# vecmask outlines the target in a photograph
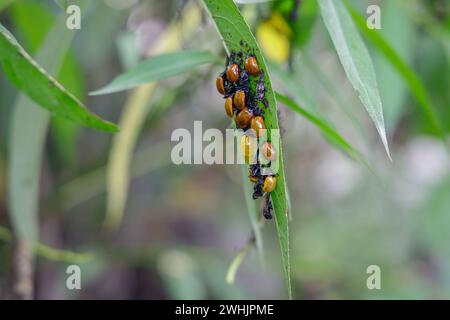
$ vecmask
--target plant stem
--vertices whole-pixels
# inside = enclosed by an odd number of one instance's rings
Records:
[[[30,300],[33,298],[34,290],[34,260],[33,249],[32,245],[29,241],[23,240],[17,240],[14,246],[13,257],[13,271],[14,275],[12,287],[12,295],[14,299],[25,300]]]

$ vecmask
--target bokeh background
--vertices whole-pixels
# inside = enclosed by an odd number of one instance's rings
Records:
[[[433,129],[400,75],[379,51],[366,41],[377,75],[393,162],[389,161],[375,129],[345,74],[323,23],[315,0],[301,1],[298,13],[293,14],[296,1],[277,0],[241,8],[273,68],[284,70],[272,74],[274,88],[295,98],[298,90],[315,113],[326,119],[367,158],[374,172],[354,161],[326,141],[317,128],[284,106],[279,105],[292,216],[290,227],[292,279],[295,299],[331,299],[450,298],[450,158],[448,148]],[[145,103],[145,112],[135,148],[126,149],[131,158],[131,180],[123,218],[116,230],[105,231],[108,185],[107,166],[111,164],[114,136],[81,127],[53,117],[45,147],[39,194],[39,242],[32,281],[35,299],[282,299],[286,296],[275,224],[269,220],[262,228],[264,242],[263,257],[251,248],[237,272],[234,284],[226,283],[228,266],[252,236],[239,165],[172,165],[170,158],[172,131],[177,128],[193,129],[193,120],[202,120],[204,128],[226,129],[230,123],[223,111],[223,101],[216,92],[214,80],[222,66],[203,66],[181,76],[160,82]],[[77,34],[58,79],[96,113],[120,124],[131,92],[94,97],[87,95],[149,55],[158,39],[191,8],[202,17],[191,31],[178,33],[183,49],[207,49],[226,59],[219,36],[199,2],[175,0],[104,0],[94,1],[83,14],[82,28]],[[449,2],[444,0],[403,1],[399,0],[367,1],[350,1],[363,15],[369,3],[381,6],[383,36],[423,82],[448,135],[450,128],[450,33]],[[0,71],[0,298],[10,298],[14,280],[14,241],[7,207],[9,126],[18,92]],[[36,1],[16,0],[0,12],[0,22],[11,30],[28,52],[36,52],[57,15],[64,14],[56,1]],[[82,272],[82,290],[66,290],[66,266],[79,264]],[[381,290],[367,290],[368,265],[379,265],[382,273]]]

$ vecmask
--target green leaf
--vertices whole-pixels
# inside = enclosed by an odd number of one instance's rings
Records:
[[[49,8],[46,3],[42,2],[20,1],[16,1],[9,10],[11,18],[14,23],[14,31],[17,33],[16,36],[20,41],[23,47],[27,50],[30,55],[34,55],[45,39],[48,32],[54,24],[56,17]],[[37,25],[36,20],[41,22]]]
[[[421,80],[417,77],[415,73],[404,61],[382,36],[379,32],[374,29],[368,29],[364,18],[352,7],[348,6],[349,11],[355,23],[368,40],[379,50],[403,78],[413,95],[424,112],[433,128],[443,136],[445,135],[444,131],[440,122],[438,113],[432,104],[426,89]]]
[[[340,61],[343,66],[346,73],[347,77],[356,91],[358,91],[360,99],[376,127],[389,158],[390,154],[386,134],[381,99],[378,90],[375,72],[372,61],[366,47],[345,7],[341,1],[325,0],[319,0],[322,17],[326,27],[330,35],[339,57]]]
[[[223,0],[219,1],[211,0],[203,0],[204,4],[215,24],[219,33],[223,40],[226,49],[228,53],[233,52],[253,53],[256,57],[259,64],[265,75],[264,82],[269,107],[265,112],[265,121],[268,129],[279,129],[275,96],[271,84],[270,78],[266,64],[254,36],[251,32],[248,25],[243,18],[236,4],[231,0]],[[278,154],[280,162],[279,174],[276,189],[271,193],[274,208],[280,246],[283,269],[290,298],[292,295],[291,289],[290,272],[289,234],[288,231],[288,205],[284,171],[282,158],[281,141],[279,142],[280,149]]]
[[[84,128],[65,118],[59,117],[54,117],[51,119],[50,130],[50,139],[55,151],[55,156],[59,159],[63,166],[70,166],[75,164],[77,160],[77,155],[78,139]],[[86,98],[86,93],[85,81],[80,63],[76,59],[72,52],[69,52],[66,56],[58,76],[58,79],[63,86],[79,97]]]
[[[112,132],[118,131],[117,126],[112,123],[103,120],[91,113],[84,107],[82,103],[69,92],[38,64],[24,49],[10,33],[9,31],[0,24],[0,61],[7,76],[19,89],[25,93],[35,102],[55,115],[61,116],[83,125],[100,130]],[[61,27],[66,29],[66,26]]]
[[[91,95],[100,95],[118,92],[136,87],[143,84],[152,82],[175,76],[193,69],[194,67],[216,61],[216,57],[208,51],[182,51],[178,52],[163,54],[152,57],[145,60],[130,70],[118,76],[109,84],[103,88],[93,92],[91,92]]]
[[[39,176],[47,129],[50,117],[47,111],[39,107],[23,93],[19,96],[13,113],[9,144],[9,163],[10,167],[9,182],[9,213],[16,237],[20,239],[36,242],[38,238],[38,210]],[[68,30],[65,26],[65,17],[61,16],[56,22],[48,34],[36,58],[50,73],[57,73],[58,70],[74,36],[74,32]],[[29,70],[29,66],[24,69]]]
[[[405,103],[409,93],[407,86],[402,76],[398,73],[396,68],[382,52],[379,50],[374,52],[373,59],[383,104],[386,126],[388,133],[394,131],[400,118],[404,115],[407,110]],[[405,63],[410,64],[414,55],[414,44],[416,37],[416,27],[411,19],[405,11],[401,1],[386,1],[381,6],[383,27],[378,32],[383,38],[401,58]],[[349,10],[357,26],[359,27],[358,23],[354,18],[350,7]],[[361,30],[364,38],[367,40],[363,30]]]
[[[303,108],[295,102],[287,97],[277,92],[276,97],[278,101],[288,107],[295,112],[299,114],[319,128],[328,141],[341,150],[346,153],[349,157],[365,166],[365,167],[370,168],[368,161],[364,157],[360,152],[356,149],[344,138],[326,121],[316,116]]]
[[[108,162],[107,175],[107,201],[105,218],[104,223],[105,227],[109,232],[117,230],[120,225],[125,212],[130,176],[131,162],[137,141],[147,115],[153,104],[148,102],[153,100],[154,94],[158,86],[158,82],[153,82],[136,88],[129,93],[120,118],[121,132],[115,136],[111,148]],[[197,5],[192,1],[190,4],[186,5],[178,18],[173,22],[155,39],[153,47],[148,53],[153,55],[166,53],[175,50],[180,50],[182,46],[182,40],[187,39],[194,34],[196,29],[201,23],[201,12]]]
[[[12,3],[16,0],[0,0],[0,11],[1,11],[6,8]]]
[[[42,2],[18,1],[13,4],[10,11],[11,15],[19,39],[23,41],[22,45],[29,50],[30,53],[34,54],[44,40],[46,35],[54,23],[56,17],[52,13],[47,4]],[[76,161],[76,157],[77,139],[82,129],[82,127],[67,119],[60,117],[53,117],[51,123],[51,136],[50,136],[52,151],[64,166],[71,165]],[[84,80],[81,73],[81,68],[71,51],[67,53],[57,78],[61,84],[76,96],[84,99],[85,93]],[[37,25],[35,21],[41,21]]]

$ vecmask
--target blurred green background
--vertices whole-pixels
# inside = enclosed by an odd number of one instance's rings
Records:
[[[375,172],[371,172],[329,144],[314,126],[280,104],[280,119],[283,130],[284,157],[291,202],[292,220],[290,226],[292,277],[295,299],[391,299],[450,298],[450,154],[448,148],[434,131],[401,76],[379,51],[366,41],[376,71],[393,161],[389,162],[375,129],[346,77],[320,16],[315,0],[302,0],[296,15],[295,1],[278,0],[241,8],[274,70],[272,76],[275,89],[295,97],[299,91],[312,112],[329,120],[340,133],[366,156]],[[132,177],[122,221],[117,231],[107,232],[104,227],[107,188],[106,167],[111,160],[113,136],[74,125],[57,118],[52,118],[44,153],[39,194],[39,242],[48,246],[37,250],[33,297],[39,299],[281,299],[286,297],[275,224],[268,220],[262,229],[264,241],[263,259],[252,249],[237,272],[235,283],[229,286],[225,280],[229,264],[252,236],[239,166],[173,165],[170,159],[172,131],[177,128],[193,129],[193,120],[203,120],[203,128],[227,129],[229,122],[223,111],[223,102],[215,88],[215,78],[222,66],[203,66],[184,75],[160,82],[146,101],[142,128],[138,128],[137,148],[126,151],[132,154]],[[120,0],[92,1],[83,14],[83,21],[57,78],[94,112],[119,124],[131,92],[94,97],[87,94],[103,86],[120,73],[144,59],[171,25],[183,19],[189,6],[202,17],[190,32],[178,32],[183,49],[208,49],[226,59],[220,39],[198,1]],[[379,32],[423,82],[447,135],[450,128],[450,31],[449,2],[444,0],[408,1],[397,0],[367,1],[350,1],[363,15],[369,3],[381,6],[382,28]],[[7,214],[8,141],[11,118],[18,92],[0,71],[0,298],[9,298],[14,279],[12,227]],[[16,0],[1,10],[0,20],[30,53],[36,52],[57,15],[65,14],[56,1],[36,1]],[[79,263],[82,274],[82,290],[66,290],[66,266]],[[378,265],[381,269],[381,290],[367,290],[368,265]]]

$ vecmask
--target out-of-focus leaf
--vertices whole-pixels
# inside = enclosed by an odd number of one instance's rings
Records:
[[[38,220],[37,216],[38,208],[39,175],[44,143],[50,114],[23,94],[19,96],[12,120],[9,145],[9,165],[10,169],[9,180],[9,213],[16,236],[20,239],[36,242],[38,237]],[[65,17],[61,16],[48,34],[36,58],[51,74],[57,72],[75,33],[65,28]],[[34,64],[27,68],[36,68]]]
[[[55,148],[58,157],[64,165],[72,165],[76,160],[77,144],[78,138],[82,130],[82,127],[71,121],[65,118],[59,117],[52,117],[50,129],[51,139]],[[85,98],[86,94],[86,91],[84,79],[80,65],[72,53],[70,51],[66,57],[59,73],[58,80],[71,92],[78,97]]]
[[[151,103],[150,102],[157,84],[155,83],[148,83],[133,90],[130,94],[126,103],[120,120],[121,132],[114,138],[110,153],[107,171],[107,208],[104,222],[105,226],[109,231],[117,229],[120,225],[125,209],[128,191],[130,176],[130,166],[134,150],[139,133],[143,125]],[[199,8],[194,3],[190,3],[185,7],[180,19],[168,26],[167,30],[160,35],[150,53],[155,54],[180,50],[181,44],[181,32],[186,37],[192,33],[198,26],[201,22],[201,16]]]
[[[6,173],[5,162],[3,156],[0,156],[0,203],[4,203],[6,184]]]
[[[308,77],[316,78],[321,87],[319,90],[330,96],[335,102],[341,110],[347,117],[354,128],[356,133],[361,141],[365,141],[366,136],[364,128],[355,114],[354,111],[340,90],[340,87],[336,86],[332,79],[328,78],[317,62],[313,59],[309,53],[304,52],[301,56],[302,59],[298,59],[298,62],[302,62],[295,68],[301,68],[302,74],[306,73],[306,76],[303,81],[309,81]],[[329,119],[324,119],[329,122]],[[299,77],[298,73],[296,77]]]
[[[99,168],[79,176],[63,185],[59,186],[57,194],[58,200],[62,199],[60,206],[63,210],[68,211],[83,203],[92,199],[104,193],[106,189],[106,167]],[[171,154],[167,143],[161,143],[139,151],[135,154],[130,165],[130,179],[141,177],[154,171],[165,167],[170,164],[170,160],[167,155]],[[148,161],[151,157],[152,161]]]
[[[231,0],[213,1],[215,0],[203,0],[203,1],[221,36],[225,47],[228,53],[235,52],[250,52],[256,56],[260,67],[263,71],[265,75],[264,84],[269,107],[265,112],[265,120],[267,129],[279,129],[276,101],[269,75],[265,60],[255,39],[248,26],[235,3]],[[291,288],[290,273],[289,235],[288,230],[288,206],[282,155],[281,141],[280,140],[278,153],[280,165],[276,189],[271,193],[275,214],[275,218],[278,231],[282,262],[289,297],[292,296]]]
[[[298,17],[293,24],[294,34],[294,44],[301,47],[306,44],[310,38],[317,18],[318,10],[317,0],[303,0],[300,5]]]
[[[3,67],[4,72],[13,83],[39,105],[56,115],[64,117],[83,125],[100,130],[114,132],[119,129],[112,123],[103,120],[91,113],[84,107],[82,103],[69,92],[35,61],[31,57],[22,47],[10,33],[7,29],[0,25],[0,61]]]
[[[432,19],[430,18],[431,19],[427,20],[426,26],[429,30],[429,31],[441,44],[445,52],[448,64],[450,67],[450,20],[448,20],[446,24],[442,25],[441,25]]]
[[[342,1],[324,0],[319,0],[319,4],[324,23],[329,33],[348,78],[354,88],[358,91],[360,99],[376,127],[389,158],[390,154],[386,134],[381,98],[379,94],[374,67],[368,51]]]
[[[54,22],[55,18],[53,14],[49,11],[45,3],[28,1],[17,1],[11,8],[11,15],[14,22],[15,28],[19,33],[24,42],[24,47],[28,48],[32,54],[37,50]],[[51,140],[56,150],[54,153],[61,161],[65,165],[72,164],[76,158],[75,156],[77,144],[77,140],[81,127],[67,119],[60,117],[53,117],[51,120]],[[84,98],[85,93],[84,80],[81,74],[81,69],[71,51],[66,56],[57,78],[60,83],[77,97]],[[36,25],[35,21],[41,21]]]
[[[171,299],[206,299],[206,288],[200,278],[201,274],[198,266],[198,262],[189,255],[180,251],[169,251],[162,254],[158,262],[159,273],[164,281],[167,290]]]
[[[205,51],[181,51],[179,52],[162,54],[147,59],[140,63],[130,70],[118,76],[109,84],[105,87],[91,93],[91,95],[103,95],[130,89],[146,83],[149,83],[178,75],[182,73],[187,72],[200,65],[212,63],[216,60],[216,57],[209,52]]]
[[[317,106],[313,101],[304,87],[300,84],[298,80],[293,73],[290,73],[279,64],[275,64],[269,63],[269,68],[273,76],[274,77],[281,82],[283,89],[288,92],[291,96],[295,98],[296,102],[300,104],[305,109],[309,112],[317,116],[318,116],[320,111]]]
[[[430,11],[427,7],[427,2],[416,1],[415,5],[420,3],[420,6],[414,5],[405,5],[404,8],[408,13],[409,17],[414,20],[417,24],[421,26],[436,40],[440,42],[445,52],[447,59],[449,67],[450,65],[450,19],[448,15],[448,8],[446,12],[445,5],[442,7],[442,11],[447,13],[446,18],[440,19]]]
[[[59,249],[48,246],[41,243],[37,243],[34,248],[37,255],[43,258],[54,261],[75,264],[84,264],[90,262],[95,256],[91,253],[82,253]]]
[[[88,262],[94,258],[94,255],[90,253],[78,253],[66,250],[57,249],[40,243],[35,243],[34,248],[37,255],[49,260],[68,263],[82,264]],[[0,225],[0,240],[9,243],[13,241],[13,236],[10,230]]]
[[[139,36],[137,32],[133,32],[123,32],[118,35],[117,40],[117,44],[118,52],[120,59],[122,65],[125,70],[128,70],[134,67],[138,64],[140,59],[139,44]]]
[[[59,6],[64,9],[68,7],[69,3],[68,4],[68,0],[54,0],[55,3]]]
[[[130,15],[129,10],[116,10],[106,3],[108,1],[94,1],[90,0],[91,6],[81,11],[83,19],[81,28],[81,32],[77,36],[77,42],[79,45],[76,52],[77,58],[86,70],[98,69],[101,64],[105,68],[108,68],[108,58],[112,52],[116,51],[116,42],[117,36],[124,28]]]
[[[319,106],[314,98],[301,80],[299,74],[294,73],[287,70],[280,65],[274,64],[270,64],[269,66],[273,76],[279,80],[281,84],[280,91],[281,89],[290,96],[291,96],[293,101],[313,117],[320,119],[331,127],[333,127],[333,123],[326,117],[324,109]],[[335,89],[332,84],[328,84],[325,77],[312,60],[307,62],[314,66],[310,72],[306,77],[307,81],[311,81],[311,77],[318,77],[320,82],[323,82],[323,90],[327,91],[328,94],[333,94]],[[347,116],[358,133],[360,137],[364,134],[361,125],[351,112],[345,105],[342,101],[342,110]],[[300,65],[296,65],[296,69],[300,67],[304,73],[308,67],[307,63]],[[299,62],[298,57],[293,58],[294,65]],[[338,95],[337,91],[336,93],[338,102],[343,100]],[[334,145],[334,141],[327,138],[330,143]],[[304,55],[305,60],[309,59]],[[311,74],[310,78],[307,77]]]
[[[380,92],[382,99],[387,130],[392,132],[405,110],[404,105],[408,92],[405,84],[401,75],[397,72],[396,68],[382,52],[377,51],[374,60]],[[385,1],[381,7],[383,28],[378,32],[385,40],[398,54],[405,63],[410,63],[412,59],[414,52],[413,44],[415,36],[415,27],[411,19],[406,13],[399,1]],[[358,23],[355,19],[354,13],[350,7],[350,12],[356,24],[360,27]],[[364,34],[364,30],[359,30]]]
[[[327,139],[331,143],[336,147],[346,153],[349,157],[365,166],[365,167],[369,168],[369,164],[362,154],[348,142],[329,124],[324,120],[317,117],[303,108],[292,100],[285,96],[279,93],[276,93],[276,97],[279,102],[285,105],[295,112],[299,114],[305,118],[317,127],[319,128],[322,133]]]
[[[204,255],[200,257],[195,257],[200,260],[200,264],[202,275],[204,279],[207,284],[209,295],[215,297],[219,299],[249,299],[249,294],[243,289],[243,285],[236,283],[232,286],[228,285],[225,278],[222,275],[227,272],[226,267],[222,258],[215,258],[210,255]]]
[[[46,4],[42,2],[26,1],[17,1],[10,7],[10,13],[18,39],[19,39],[23,46],[29,53],[34,55],[42,43],[45,39],[47,33],[51,28],[55,21],[55,15],[51,13]],[[40,21],[40,23],[36,25],[36,21]]]
[[[367,39],[373,43],[375,47],[381,51],[386,58],[403,78],[407,84],[411,92],[421,107],[435,130],[443,135],[443,130],[437,113],[429,98],[427,91],[421,81],[416,75],[415,73],[404,61],[382,36],[381,34],[374,29],[368,29],[364,18],[355,10],[349,6],[348,6],[350,14],[361,32],[365,35]]]
[[[251,249],[252,249],[253,245],[254,245],[252,241],[249,241],[245,246],[235,257],[231,263],[228,269],[226,277],[226,282],[230,285],[234,284],[235,278],[237,271],[242,263],[245,259]]]
[[[448,226],[450,223],[450,216],[448,213],[450,209],[450,197],[448,196],[450,191],[450,177],[448,174],[441,182],[436,185],[431,187],[427,192],[428,196],[420,207],[415,209],[420,213],[417,214],[418,220],[417,224],[420,225],[418,237],[423,245],[429,249],[429,254],[435,257],[436,263],[446,270],[450,267],[450,255],[447,250],[450,239],[450,235],[448,232]],[[450,292],[450,274],[443,271],[441,277],[443,282],[442,285],[446,288],[446,292]]]
[[[1,11],[7,7],[16,0],[0,0],[0,11]]]

